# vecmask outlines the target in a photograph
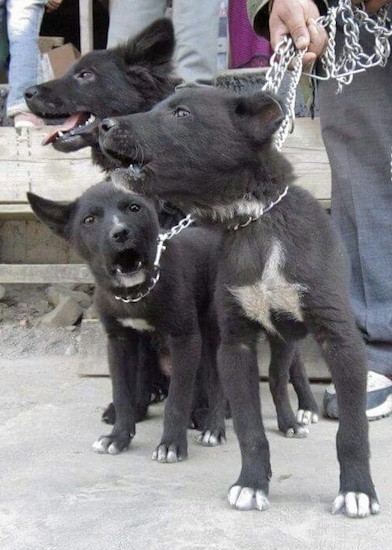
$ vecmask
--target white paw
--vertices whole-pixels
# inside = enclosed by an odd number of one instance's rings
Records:
[[[268,499],[264,492],[260,489],[256,489],[236,485],[231,487],[228,494],[228,499],[231,506],[243,511],[255,509],[263,511],[269,508],[270,504]]]
[[[110,442],[110,438],[105,437],[101,437],[92,444],[92,447],[94,451],[100,454],[107,454],[116,455],[120,453],[121,451],[117,447],[114,442]]]
[[[289,428],[286,432],[285,436],[288,438],[303,438],[307,437],[309,433],[309,429],[305,426],[300,426],[295,429],[293,428]]]
[[[297,412],[297,421],[305,425],[308,425],[312,423],[317,423],[319,419],[319,418],[318,414],[310,410],[306,410],[300,409]]]
[[[224,436],[219,436],[215,433],[209,430],[207,430],[203,432],[197,437],[197,442],[202,445],[205,446],[217,446],[221,444],[226,442],[226,440]]]
[[[168,447],[165,445],[159,445],[155,451],[154,451],[152,456],[152,460],[157,461],[161,463],[175,463],[184,459],[177,453],[177,449],[175,445],[171,445]]]
[[[349,492],[345,494],[339,493],[335,499],[332,506],[332,514],[343,513],[349,517],[356,518],[361,518],[366,517],[372,514],[378,514],[380,510],[380,506],[376,499],[369,499],[368,495],[361,493]]]

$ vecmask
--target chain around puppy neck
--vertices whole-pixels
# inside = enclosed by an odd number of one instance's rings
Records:
[[[271,202],[266,208],[262,208],[257,216],[249,216],[248,220],[242,224],[238,223],[232,226],[230,226],[226,229],[236,231],[241,228],[243,228],[260,219],[264,214],[272,209],[276,205],[286,196],[290,186],[286,186],[284,190],[278,197],[276,200]]]
[[[124,297],[122,296],[115,295],[115,299],[123,302],[124,303],[135,303],[140,301],[149,295],[152,290],[154,289],[160,278],[160,263],[162,254],[166,249],[165,242],[169,240],[191,225],[194,221],[190,214],[184,218],[175,226],[168,230],[167,232],[159,234],[157,238],[157,248],[154,263],[154,274],[150,280],[146,288],[143,292],[140,289],[135,295],[129,294]]]

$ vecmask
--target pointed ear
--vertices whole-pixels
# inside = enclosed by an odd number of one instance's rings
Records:
[[[262,143],[270,139],[280,126],[284,118],[285,114],[283,106],[277,98],[264,92],[258,92],[248,96],[242,96],[237,100],[236,109],[236,114],[245,122],[247,130],[258,143]]]
[[[151,24],[135,37],[129,40],[117,48],[118,53],[124,57],[125,62],[128,66],[140,63],[144,65],[148,65],[159,66],[171,63],[175,46],[174,29],[171,20],[166,18],[161,18]]]
[[[69,223],[74,209],[75,203],[67,204],[63,204],[46,199],[43,198],[33,193],[28,192],[27,197],[33,211],[42,222],[49,227],[52,232],[67,240],[69,239],[70,230]]]

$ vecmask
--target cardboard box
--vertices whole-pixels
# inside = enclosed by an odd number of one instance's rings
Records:
[[[44,81],[51,80],[63,76],[75,61],[80,57],[80,53],[70,42],[64,45],[53,49],[42,55],[42,69]]]
[[[46,53],[54,48],[59,47],[64,45],[64,37],[58,36],[40,36],[38,40],[38,44],[41,54],[42,54]]]

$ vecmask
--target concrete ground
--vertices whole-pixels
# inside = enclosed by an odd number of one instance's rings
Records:
[[[96,455],[90,447],[97,436],[108,432],[108,427],[100,422],[102,407],[110,401],[110,381],[106,378],[78,378],[76,374],[76,358],[44,358],[0,361],[2,394],[0,409],[0,549],[5,550],[24,550],[179,549],[358,549],[375,550],[392,548],[391,417],[371,424],[372,469],[382,508],[380,516],[357,520],[331,515],[329,509],[338,487],[338,471],[334,439],[338,423],[322,419],[305,440],[286,439],[277,432],[275,415],[266,383],[261,388],[265,424],[271,447],[273,478],[270,489],[271,508],[265,512],[241,512],[230,509],[226,499],[227,489],[239,473],[239,453],[231,422],[228,423],[228,444],[218,448],[201,448],[195,441],[196,432],[189,432],[189,460],[179,464],[159,464],[151,461],[151,453],[160,436],[163,405],[152,406],[150,419],[140,425],[131,450],[118,456]],[[314,390],[320,403],[325,386],[317,385]]]

